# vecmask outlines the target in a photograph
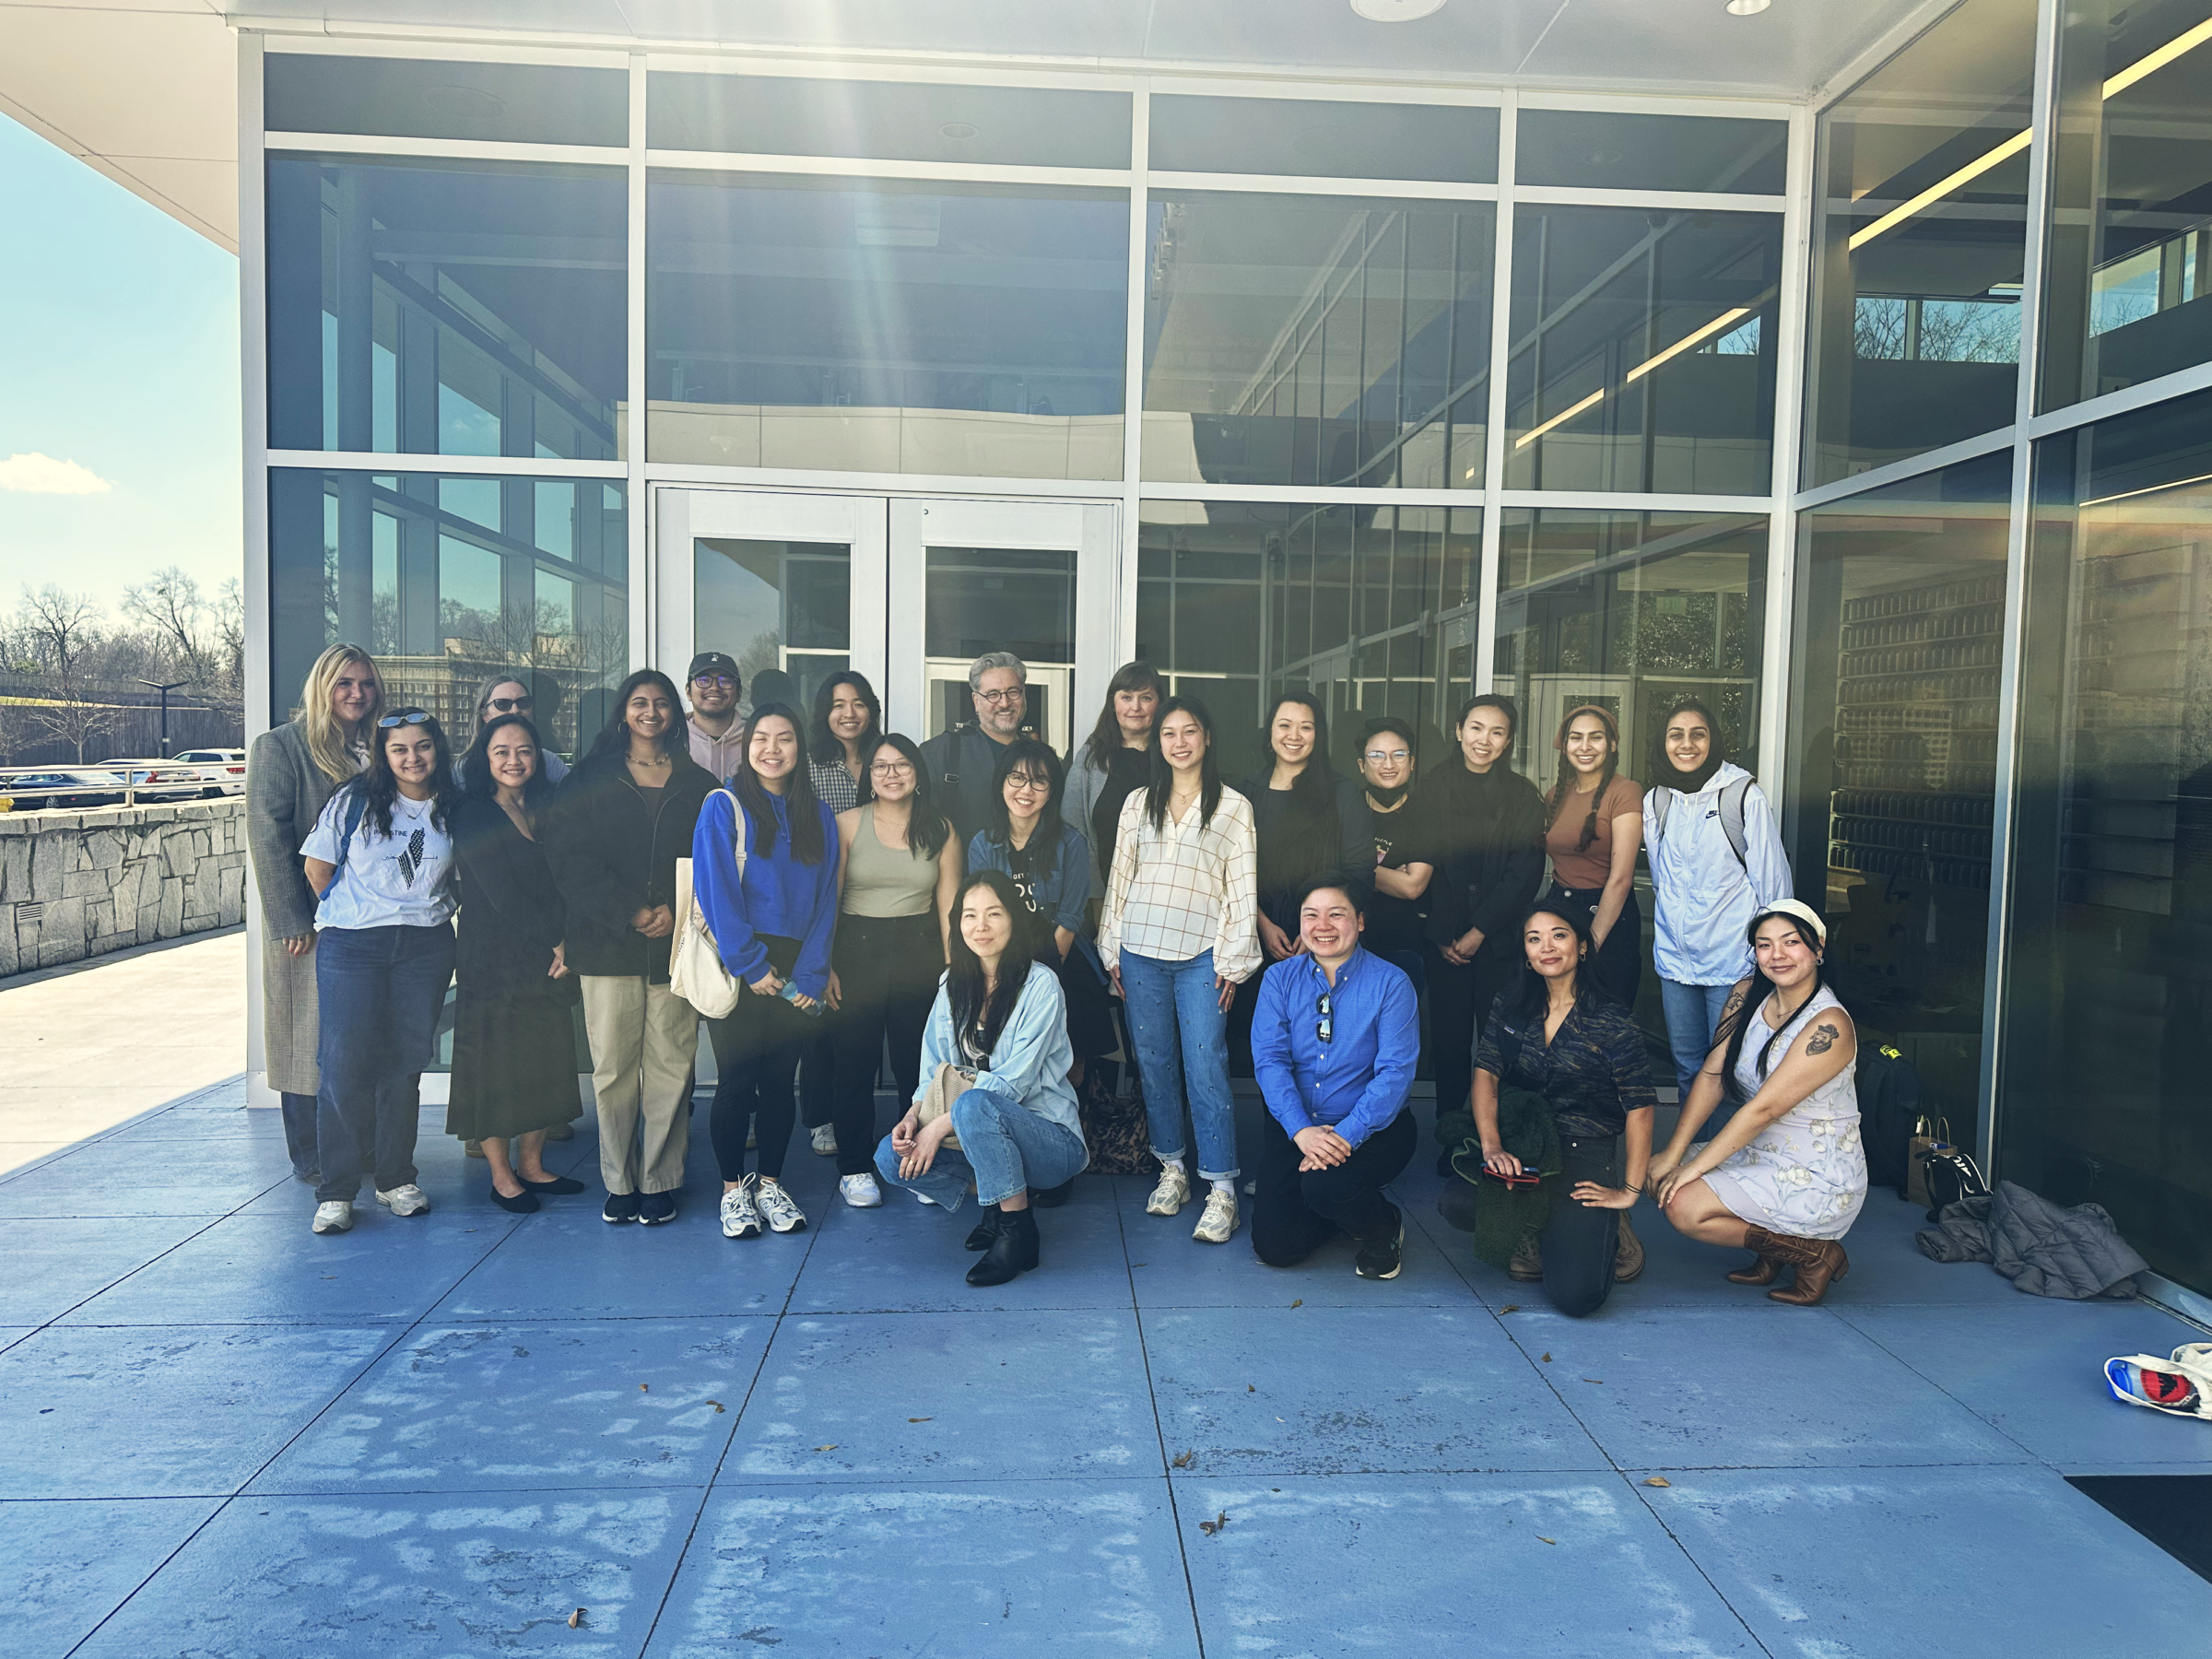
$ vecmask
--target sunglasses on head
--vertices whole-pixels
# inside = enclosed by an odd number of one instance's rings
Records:
[[[418,709],[408,709],[380,717],[378,724],[381,729],[392,729],[403,725],[418,725],[429,722],[433,717],[428,712]]]

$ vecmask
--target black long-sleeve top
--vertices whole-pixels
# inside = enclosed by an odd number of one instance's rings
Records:
[[[1543,874],[1547,817],[1542,795],[1534,784],[1499,761],[1486,773],[1473,772],[1456,756],[1422,776],[1416,790],[1427,838],[1427,853],[1435,869],[1430,891],[1429,937],[1441,947],[1474,929],[1480,929],[1487,941],[1515,923],[1520,911],[1533,900]]]

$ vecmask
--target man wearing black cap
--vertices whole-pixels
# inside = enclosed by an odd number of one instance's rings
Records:
[[[720,782],[727,782],[736,769],[743,727],[736,715],[743,683],[735,662],[724,653],[707,651],[695,655],[688,671],[686,689],[692,709],[687,728],[690,757]]]

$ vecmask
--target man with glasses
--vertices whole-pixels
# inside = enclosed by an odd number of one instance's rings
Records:
[[[1411,724],[1391,715],[1369,721],[1360,735],[1359,766],[1375,863],[1374,893],[1366,913],[1365,948],[1393,962],[1406,972],[1418,990],[1423,982],[1421,943],[1425,919],[1422,901],[1432,872],[1423,860],[1421,822],[1411,800],[1417,761]]]
[[[724,653],[709,651],[695,654],[687,675],[686,692],[691,710],[687,728],[689,755],[720,783],[726,782],[736,771],[742,742],[743,723],[737,718],[742,682],[735,662]]]
[[[963,849],[991,823],[990,806],[994,792],[999,750],[1023,734],[1026,724],[1026,665],[1012,653],[995,651],[977,657],[968,674],[975,718],[931,738],[922,747],[935,804],[951,818]]]
[[[1294,1266],[1339,1231],[1355,1242],[1355,1272],[1363,1278],[1392,1279],[1400,1272],[1404,1232],[1402,1214],[1382,1193],[1410,1163],[1419,1137],[1407,1100],[1419,1045],[1417,996],[1405,972],[1361,947],[1363,884],[1343,874],[1327,874],[1309,882],[1300,900],[1300,953],[1272,965],[1263,975],[1252,1032],[1254,1071],[1265,1102],[1252,1233],[1254,1253],[1267,1265]]]

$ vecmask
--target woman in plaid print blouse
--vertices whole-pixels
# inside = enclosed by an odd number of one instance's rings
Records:
[[[1100,955],[1125,1002],[1144,1088],[1153,1152],[1163,1167],[1147,1212],[1173,1217],[1191,1194],[1183,1133],[1184,1086],[1187,1081],[1201,1176],[1212,1185],[1194,1239],[1225,1243],[1236,1230],[1238,1166],[1226,1043],[1226,1014],[1239,984],[1258,969],[1255,819],[1246,797],[1222,785],[1213,756],[1211,717],[1196,699],[1176,697],[1164,703],[1154,729],[1148,785],[1127,797],[1121,814],[1098,941]]]

